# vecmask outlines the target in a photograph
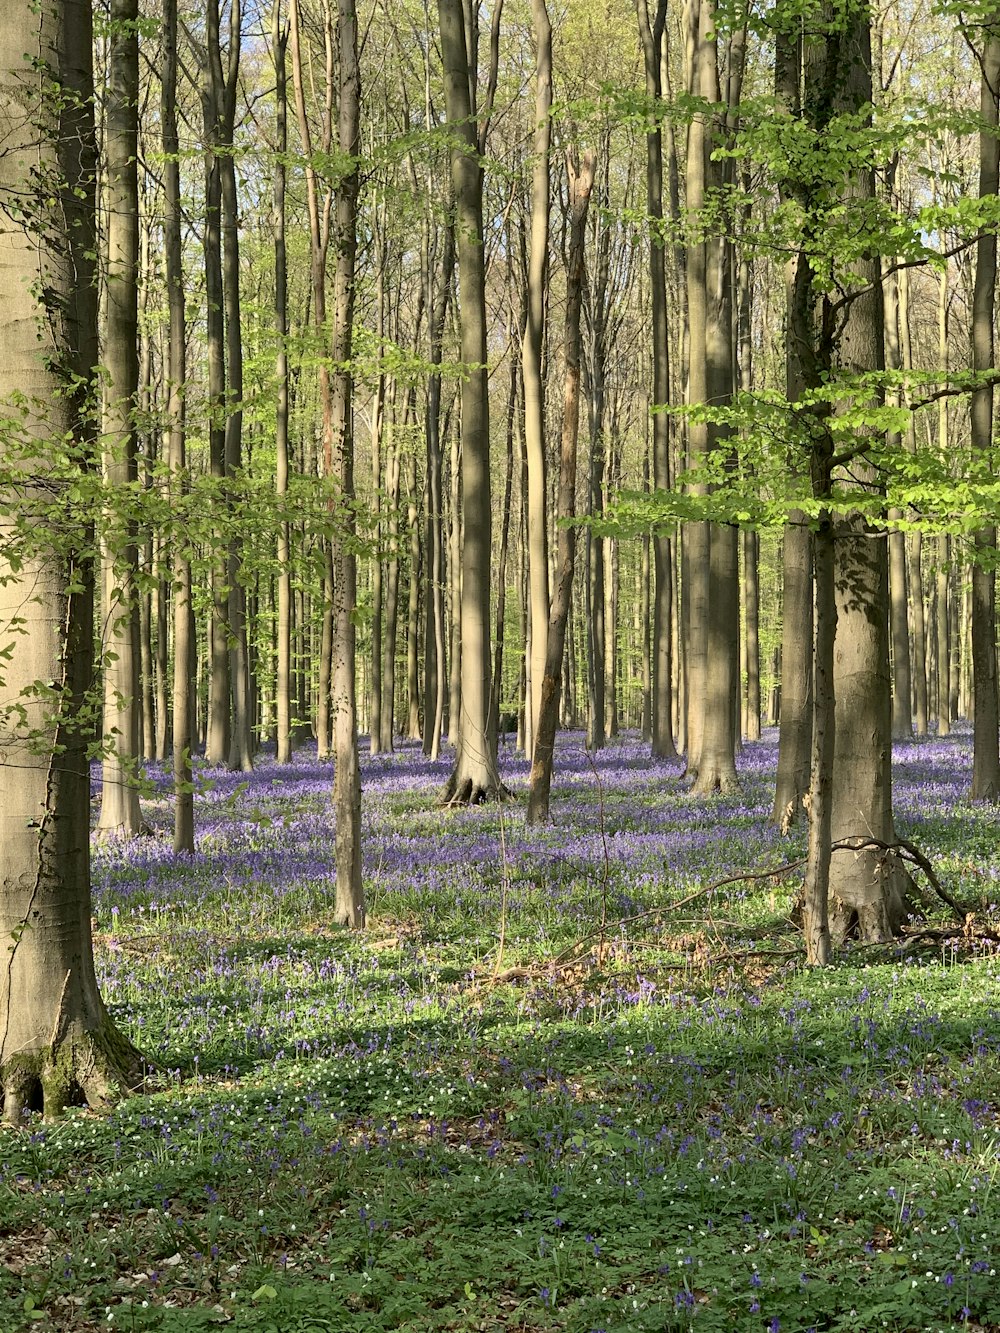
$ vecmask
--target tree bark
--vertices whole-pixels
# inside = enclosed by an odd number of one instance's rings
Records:
[[[360,185],[360,114],[361,92],[355,0],[338,0],[337,32],[339,61],[338,144],[341,155],[352,164],[338,184],[333,241],[337,258],[330,356],[333,366],[331,392],[330,435],[327,445],[340,511],[332,540],[334,649],[335,659],[332,679],[336,885],[335,922],[355,929],[365,927],[366,908],[361,865],[361,788],[356,715],[356,570],[354,497],[353,380],[351,365],[357,246],[357,216]]]
[[[589,149],[579,158],[572,148],[567,153],[570,235],[567,258],[566,324],[564,338],[565,378],[558,503],[557,574],[547,637],[548,648],[543,679],[542,702],[531,765],[527,823],[534,824],[548,820],[555,737],[558,722],[560,683],[573,584],[576,530],[574,526],[579,417],[580,379],[580,321],[585,272],[584,252],[587,214],[593,185],[596,157]]]
[[[164,238],[165,272],[169,318],[166,415],[169,485],[176,509],[181,509],[187,487],[185,421],[186,345],[186,308],[182,251],[182,213],[176,97],[177,71],[177,0],[163,0],[162,33],[163,47],[161,109],[161,127],[164,162]],[[172,543],[174,659],[172,754],[175,803],[173,853],[193,854],[195,847],[191,756],[194,726],[193,693],[195,642],[190,559],[186,542],[180,534]]]
[[[87,417],[97,360],[95,267],[95,141],[93,117],[92,22],[90,0],[65,0],[44,6],[13,0],[0,27],[0,283],[6,304],[0,334],[0,402],[11,423],[4,435],[4,466],[18,471],[17,484],[0,495],[0,619],[25,626],[6,646],[0,705],[5,721],[0,740],[0,935],[8,943],[0,976],[0,1076],[4,1121],[17,1124],[26,1108],[39,1107],[49,1119],[76,1097],[99,1109],[137,1084],[142,1078],[141,1056],[115,1028],[101,998],[95,976],[91,928],[88,741],[93,728],[93,535],[52,504],[52,469],[93,468],[96,452]]]
[[[287,502],[289,471],[289,398],[286,213],[287,95],[286,53],[289,36],[288,23],[282,20],[281,0],[272,0],[271,52],[275,70],[276,148],[273,183],[273,213],[275,268],[275,328],[277,343],[275,372],[277,384],[275,433],[276,461],[275,486],[279,510],[277,541],[276,674],[275,687],[276,757],[279,765],[290,764],[292,755],[292,633],[291,526],[285,507]]]
[[[986,524],[973,533],[974,559],[972,570],[972,639],[974,739],[971,799],[1000,801],[1000,716],[998,712],[995,574],[997,535],[996,524]],[[979,197],[996,196],[1000,185],[1000,29],[993,22],[985,26],[981,67]],[[994,370],[994,330],[997,269],[997,231],[985,227],[977,239],[972,325],[973,371],[983,373]],[[989,454],[993,445],[994,386],[991,379],[974,390],[970,407],[972,447],[976,454]]]
[[[452,137],[451,168],[459,278],[461,355],[465,368],[461,394],[461,470],[463,516],[461,554],[461,716],[458,721],[456,762],[445,791],[445,800],[455,803],[474,803],[502,795],[496,756],[496,719],[489,719],[490,682],[489,623],[491,544],[491,517],[485,278],[482,209],[482,177],[470,82],[470,62],[461,0],[438,0],[447,117]]]
[[[551,132],[552,76],[552,33],[545,0],[532,0],[532,20],[536,55],[529,254],[526,293],[527,319],[522,340],[522,375],[524,399],[524,432],[528,483],[527,506],[527,548],[530,600],[530,644],[528,656],[530,695],[526,709],[526,737],[529,748],[536,737],[546,659],[546,642],[549,617],[549,560],[544,378],[542,365],[547,295],[549,217],[550,209],[549,156]]]
[[[106,375],[102,434],[105,476],[109,486],[125,495],[137,482],[138,308],[139,219],[137,158],[139,77],[138,0],[111,0],[109,36],[109,81],[106,101],[107,129],[105,137],[107,211],[106,331],[103,361]],[[100,833],[131,837],[145,831],[136,783],[140,756],[140,640],[137,537],[134,520],[112,517],[103,555],[104,597],[104,720],[106,752],[102,764],[102,797],[98,828]]]

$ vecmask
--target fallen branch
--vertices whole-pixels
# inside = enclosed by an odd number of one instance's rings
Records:
[[[952,897],[940,882],[929,860],[915,845],[904,839],[898,839],[892,844],[871,836],[860,836],[836,842],[832,846],[831,851],[853,850],[857,852],[872,849],[895,855],[902,861],[907,861],[921,870],[938,897],[950,907],[959,922],[964,922],[968,915],[967,910]]]

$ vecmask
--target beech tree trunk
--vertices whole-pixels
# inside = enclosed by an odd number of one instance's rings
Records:
[[[671,483],[669,418],[663,409],[670,401],[670,372],[664,238],[662,233],[663,207],[663,168],[662,133],[658,119],[646,135],[646,174],[652,326],[652,468],[654,489],[667,489]],[[659,758],[676,758],[672,724],[672,579],[670,538],[666,532],[655,532],[652,537],[654,585],[652,596],[653,610],[651,707],[652,753]],[[647,95],[654,100],[661,97],[661,65],[667,0],[656,0],[655,10],[651,19],[648,0],[639,0],[638,10]]]
[[[10,424],[3,438],[23,481],[0,496],[0,622],[18,620],[24,629],[4,644],[5,661],[0,696],[5,724],[0,740],[0,935],[7,943],[0,979],[0,1077],[4,1121],[18,1123],[24,1110],[35,1106],[50,1119],[75,1099],[99,1109],[142,1081],[141,1057],[113,1025],[97,989],[91,931],[88,741],[93,728],[93,531],[72,530],[49,485],[53,467],[65,476],[67,443],[80,454],[80,466],[93,465],[97,448],[86,424],[97,362],[95,266],[95,142],[93,118],[92,23],[90,0],[63,0],[40,7],[28,0],[10,0],[0,27],[0,279],[5,315],[0,331],[0,405]]]
[[[564,339],[565,378],[558,503],[557,572],[547,637],[547,648],[541,705],[530,774],[530,789],[526,817],[529,825],[549,819],[549,803],[555,739],[559,713],[560,685],[573,582],[576,532],[574,525],[579,416],[580,378],[580,319],[585,272],[584,255],[586,221],[594,177],[596,156],[589,150],[580,159],[572,149],[567,151],[570,227],[566,282],[566,319]]]
[[[138,0],[111,0],[109,36],[109,80],[106,103],[107,226],[106,325],[103,355],[105,374],[102,439],[105,477],[110,487],[124,491],[137,482],[138,337],[139,213],[137,158],[139,77]],[[112,513],[103,558],[104,723],[106,752],[102,764],[101,808],[98,828],[101,833],[130,837],[144,831],[137,784],[140,755],[140,637],[137,540],[134,520],[119,521]]]
[[[447,116],[454,142],[450,157],[459,277],[461,357],[466,368],[461,391],[461,479],[463,516],[461,546],[461,717],[450,721],[457,734],[456,761],[445,791],[446,802],[474,803],[503,794],[497,770],[496,719],[490,719],[490,573],[492,556],[486,314],[480,146],[474,118],[464,11],[461,0],[438,0]]]
[[[526,295],[527,317],[522,343],[522,371],[524,402],[524,433],[528,483],[527,504],[527,551],[530,598],[530,635],[528,661],[530,696],[526,703],[526,744],[531,747],[536,736],[545,670],[549,607],[548,511],[543,356],[547,294],[549,217],[550,209],[549,160],[552,94],[552,33],[545,0],[532,0],[532,21],[535,44],[535,98],[529,252]]]
[[[286,56],[289,30],[281,15],[281,0],[273,0],[271,47],[275,72],[276,134],[277,141],[273,183],[273,211],[275,270],[275,331],[277,336],[276,369],[277,388],[275,433],[276,465],[275,483],[279,507],[286,504],[289,476],[289,400],[286,215],[287,93]],[[279,513],[277,543],[276,671],[275,688],[276,759],[282,765],[290,763],[292,754],[292,644],[291,527],[287,512]]]
[[[445,227],[441,264],[429,307],[429,357],[432,368],[428,381],[425,426],[427,462],[427,534],[425,543],[428,578],[427,585],[425,634],[425,662],[424,751],[432,760],[439,756],[447,694],[446,651],[445,561],[441,432],[441,376],[439,368],[443,357],[443,333],[450,299],[455,260],[454,236],[451,227]]]
[[[975,531],[972,576],[972,638],[974,744],[971,798],[977,800],[1000,801],[1000,717],[998,711],[995,575],[997,525],[987,524]],[[996,196],[1000,185],[1000,27],[995,22],[985,26],[981,68],[979,197]],[[994,330],[997,269],[997,232],[985,227],[977,239],[972,331],[973,368],[978,374],[994,370]],[[991,380],[975,389],[970,405],[972,446],[977,453],[988,453],[993,447],[994,386]]]
[[[335,214],[334,245],[337,262],[334,284],[333,317],[330,356],[333,366],[331,393],[330,436],[326,446],[341,509],[332,539],[334,662],[332,681],[336,887],[335,922],[353,928],[365,927],[366,909],[361,867],[361,788],[356,715],[356,662],[357,558],[355,553],[353,400],[352,343],[357,247],[357,214],[360,185],[360,77],[355,0],[339,0],[337,30],[339,58],[338,144],[345,161],[353,163],[350,171],[339,180]]]
[[[182,249],[182,213],[176,97],[177,71],[177,0],[163,0],[161,129],[164,158],[164,232],[165,276],[169,316],[166,414],[167,424],[167,456],[171,493],[179,510],[187,489],[185,423],[186,341],[186,311]],[[172,725],[172,753],[175,803],[173,849],[175,854],[195,852],[191,752],[193,747],[195,626],[193,613],[191,566],[186,542],[180,535],[172,544],[174,663]]]

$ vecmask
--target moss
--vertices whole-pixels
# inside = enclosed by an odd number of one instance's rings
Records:
[[[12,1055],[0,1069],[0,1082],[4,1095],[3,1119],[16,1124],[40,1087],[43,1115],[46,1120],[56,1119],[78,1096],[93,1110],[102,1110],[127,1096],[141,1084],[143,1079],[143,1061],[140,1053],[115,1026],[110,1017],[106,1016],[96,1031],[82,1031],[73,1028],[55,1043],[31,1052]]]

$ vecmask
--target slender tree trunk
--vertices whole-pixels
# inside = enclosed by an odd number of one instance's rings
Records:
[[[276,459],[275,485],[279,508],[277,543],[276,674],[275,685],[276,761],[281,765],[290,764],[292,755],[292,603],[291,572],[291,525],[285,507],[287,503],[289,472],[289,400],[286,215],[287,93],[286,57],[289,29],[281,14],[281,0],[273,0],[271,42],[276,84],[275,92],[277,137],[273,184],[273,213],[275,268],[275,330],[277,339],[276,368],[277,389],[275,433]]]
[[[570,236],[567,257],[565,334],[564,339],[565,379],[558,504],[557,573],[547,638],[548,649],[543,680],[542,703],[532,759],[529,797],[526,816],[529,825],[549,819],[549,798],[559,706],[559,694],[567,624],[572,598],[576,530],[574,525],[579,418],[580,376],[580,321],[585,272],[584,257],[587,215],[594,178],[596,156],[589,150],[580,158],[571,148],[567,152]]]
[[[928,731],[927,654],[922,574],[921,570],[922,540],[920,531],[908,535],[906,564],[909,596],[909,617],[911,629],[911,681],[913,693],[913,713],[915,734],[919,737],[926,736]],[[909,270],[902,270],[898,276],[898,309],[901,362],[904,372],[913,371],[913,362],[909,307]],[[905,441],[907,452],[916,454],[915,420],[911,412],[908,424]]]
[[[110,13],[106,143],[108,218],[106,290],[107,325],[103,358],[105,370],[103,440],[105,477],[110,487],[123,492],[137,483],[138,303],[139,233],[137,155],[139,70],[137,19],[139,0],[112,0]],[[137,580],[139,565],[134,522],[111,519],[112,545],[104,550],[104,624],[102,638],[106,655],[104,671],[105,756],[102,765],[102,800],[98,828],[101,833],[132,837],[144,830],[136,782],[140,753],[140,625]]]
[[[816,756],[812,741],[814,645],[813,550],[806,514],[792,510],[782,536],[782,635],[780,653],[779,753],[772,821],[785,831],[800,817],[810,785],[811,757]],[[804,347],[795,341],[792,331],[793,322],[806,320],[796,283],[797,265],[794,260],[786,266],[786,319],[790,329],[786,339],[786,397],[791,404],[799,401],[805,389],[803,359],[813,338],[811,331],[803,331]],[[775,75],[776,95],[786,113],[802,117],[800,94],[803,55],[799,37],[782,24],[776,36]],[[797,182],[791,182],[790,190],[797,190]]]
[[[972,608],[971,629],[974,701],[974,743],[971,797],[975,800],[1000,801],[1000,716],[998,712],[995,569],[997,525],[988,523],[973,533],[974,561],[972,568]],[[995,21],[984,27],[984,48],[981,62],[980,198],[997,195],[1000,185],[1000,27]],[[972,325],[973,371],[983,373],[995,370],[994,345],[995,298],[997,274],[997,232],[985,227],[977,239]],[[993,445],[994,386],[991,380],[973,391],[970,410],[973,451],[979,454],[989,454]]]
[[[449,659],[448,738],[454,749],[458,747],[461,716],[461,643],[462,575],[462,510],[461,437],[459,431],[454,430],[451,441],[451,481],[450,490],[451,514],[448,567],[450,592]]]
[[[223,291],[226,352],[226,406],[224,447],[227,494],[225,499],[231,511],[239,502],[233,491],[243,470],[243,365],[241,315],[238,204],[233,150],[237,88],[242,41],[240,29],[241,0],[230,0],[229,33],[227,68],[223,69],[216,21],[215,40],[209,42],[208,55],[222,136],[219,159],[223,261]],[[246,593],[244,589],[239,540],[233,536],[228,543],[226,558],[227,611],[227,638],[229,647],[230,713],[228,768],[237,771],[252,771],[253,761],[250,666],[247,639]]]
[[[333,367],[331,401],[331,433],[327,449],[342,511],[332,539],[334,633],[333,720],[336,893],[334,920],[353,929],[365,926],[366,908],[361,869],[361,791],[356,712],[356,556],[354,548],[354,472],[352,342],[357,246],[357,214],[360,185],[359,138],[361,93],[355,0],[338,0],[337,32],[339,60],[338,148],[352,169],[339,180],[335,218],[336,275],[334,280],[333,325],[330,350]]]
[[[438,282],[430,304],[430,341],[429,358],[433,368],[428,380],[425,426],[427,458],[427,483],[428,495],[427,538],[428,588],[425,645],[427,660],[425,676],[424,751],[432,760],[438,758],[444,721],[446,694],[445,568],[441,433],[441,377],[439,369],[443,354],[443,337],[454,272],[455,253],[453,230],[448,226],[444,231],[442,258]]]
[[[395,707],[395,674],[399,577],[399,506],[401,459],[400,452],[402,445],[395,423],[386,465],[388,517],[387,522],[387,544],[388,558],[384,578],[383,624],[380,705],[380,749],[386,753],[393,750]],[[408,424],[408,407],[404,407],[403,436]]]
[[[890,525],[888,543],[890,636],[892,667],[892,735],[894,739],[910,739],[913,733],[908,604],[908,585],[906,563],[906,541],[904,533]],[[898,278],[894,272],[884,281],[886,366],[888,370],[899,371],[902,365],[899,317]],[[889,525],[898,524],[904,516],[901,510],[893,509],[889,511]],[[893,432],[887,439],[887,446],[901,449],[901,436]]]
[[[738,654],[738,578],[737,529],[713,523],[707,535],[707,565],[705,585],[704,655],[701,690],[700,741],[692,790],[703,794],[738,787],[735,765],[736,734],[734,705]],[[689,305],[692,309],[689,380],[691,403],[721,405],[730,400],[733,386],[732,294],[732,249],[725,239],[711,236],[691,248],[698,253],[693,266],[689,257],[689,277],[694,276],[700,289],[693,305],[689,282]],[[713,33],[716,25],[712,0],[702,0],[695,56],[700,94],[712,102],[719,102],[717,58]],[[724,181],[712,155],[716,136],[705,126],[693,137],[692,150],[701,153],[700,180],[695,182],[697,211],[704,206],[704,197],[697,192],[722,188]],[[696,457],[726,446],[727,426],[691,423],[691,440]],[[738,107],[738,99],[727,89],[727,104]],[[699,169],[689,162],[689,172]]]
[[[761,730],[760,642],[759,635],[759,570],[760,546],[758,533],[748,530],[743,536],[744,566],[745,646],[746,679],[744,735],[748,741],[760,740]]]
[[[186,349],[186,308],[182,250],[182,212],[176,98],[177,66],[177,0],[163,0],[162,35],[163,45],[161,111],[164,188],[164,240],[165,274],[169,317],[166,414],[169,481],[173,507],[181,511],[187,487],[185,427]],[[193,854],[195,847],[191,756],[195,719],[194,664],[196,643],[192,599],[191,565],[186,541],[181,533],[172,541],[174,670],[172,710],[172,754],[175,804],[173,849],[175,854]]]
[[[466,370],[462,383],[461,450],[463,522],[461,553],[461,709],[455,767],[446,787],[446,800],[459,803],[478,802],[501,794],[496,755],[496,719],[489,719],[490,682],[489,619],[491,548],[491,520],[486,315],[480,147],[474,121],[469,64],[462,0],[438,0],[447,116],[454,140],[451,162],[459,278],[461,354]]]
[[[419,593],[421,569],[421,544],[420,539],[417,466],[415,453],[411,450],[407,456],[407,524],[409,536],[409,569],[407,633],[407,737],[415,740],[421,738],[419,678],[419,616],[420,606]]]
[[[666,490],[671,484],[669,419],[663,410],[669,401],[670,370],[666,291],[665,248],[662,232],[663,208],[663,169],[662,134],[658,120],[646,136],[646,157],[647,211],[649,215],[649,255],[652,320],[652,365],[653,395],[652,442],[653,488]],[[675,758],[671,710],[672,672],[672,580],[670,539],[666,532],[655,532],[652,539],[654,575],[652,645],[652,754],[661,758]],[[661,61],[667,0],[657,0],[651,20],[648,0],[640,0],[638,9],[647,94],[655,100],[661,97]]]
[[[547,476],[545,438],[545,397],[542,365],[545,326],[550,200],[549,167],[552,91],[552,34],[545,0],[532,0],[532,20],[535,43],[535,99],[529,257],[526,294],[527,318],[522,343],[522,374],[525,408],[524,429],[528,484],[527,503],[527,551],[530,597],[530,638],[529,661],[530,696],[526,720],[529,743],[536,737],[546,659],[546,641],[549,616],[549,574]]]

